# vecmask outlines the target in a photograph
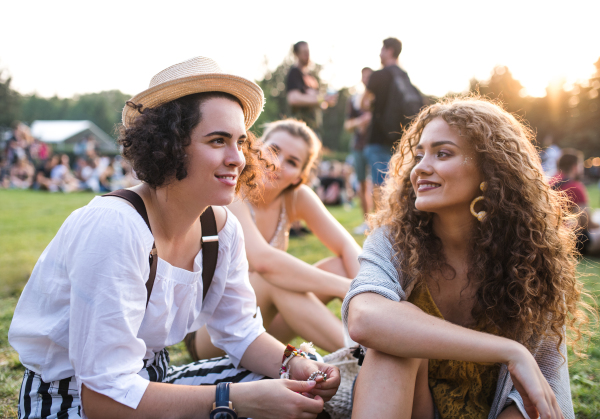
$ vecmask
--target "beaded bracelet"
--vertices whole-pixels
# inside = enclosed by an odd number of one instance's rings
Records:
[[[280,379],[290,379],[290,367],[287,366],[290,360],[296,356],[301,356],[307,358],[307,354],[303,351],[299,349],[296,349],[293,345],[288,344],[284,352],[282,361],[282,365],[280,369]]]

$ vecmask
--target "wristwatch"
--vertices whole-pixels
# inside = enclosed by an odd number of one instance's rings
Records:
[[[216,385],[216,398],[213,404],[213,408],[210,414],[210,419],[239,419],[231,401],[229,401],[229,392],[230,382],[223,382]]]

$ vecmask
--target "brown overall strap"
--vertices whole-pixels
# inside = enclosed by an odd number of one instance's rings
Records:
[[[202,230],[203,270],[202,274],[203,284],[203,302],[204,302],[214,274],[216,266],[218,253],[218,234],[213,208],[209,206],[200,218]],[[196,331],[187,334],[184,340],[185,345],[193,361],[200,360],[196,348]]]
[[[218,255],[218,234],[216,222],[213,209],[209,206],[200,218],[202,232],[203,266],[202,276],[203,284],[203,304],[213,278],[216,267]],[[103,195],[103,197],[110,196],[114,196],[122,198],[131,203],[146,223],[152,233],[145,205],[141,197],[136,193],[130,190],[122,189]],[[146,283],[147,293],[147,298],[146,307],[148,305],[155,279],[158,258],[155,243],[153,243],[152,251],[149,257],[150,271],[149,279]]]
[[[217,263],[219,243],[218,242],[218,234],[216,222],[213,209],[209,206],[200,217],[202,233],[203,266],[202,276],[203,284],[203,303],[205,299],[213,278]]]
[[[103,195],[103,197],[110,196],[115,196],[123,199],[131,203],[136,210],[143,219],[151,232],[152,233],[145,205],[141,197],[136,193],[130,190],[122,189]],[[154,242],[149,256],[150,274],[147,282],[146,283],[147,295],[146,308],[148,305],[156,275],[157,264],[158,258],[155,244]]]

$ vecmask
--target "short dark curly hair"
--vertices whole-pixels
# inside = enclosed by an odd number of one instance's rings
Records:
[[[235,96],[222,92],[205,92],[185,96],[153,108],[143,108],[128,101],[126,105],[135,108],[141,113],[128,128],[120,124],[118,142],[122,147],[122,156],[130,163],[138,178],[153,188],[164,186],[174,180],[183,180],[187,175],[187,163],[186,148],[191,142],[191,132],[202,121],[201,104],[213,98],[226,98],[243,106]],[[258,185],[257,179],[264,170],[272,170],[273,166],[267,158],[263,157],[260,150],[256,145],[256,137],[249,131],[243,149],[246,164],[236,187],[236,193],[243,186],[245,196],[251,196]]]

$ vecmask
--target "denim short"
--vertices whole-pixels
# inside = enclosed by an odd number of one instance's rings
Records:
[[[365,154],[363,150],[353,150],[352,152],[353,160],[353,164],[358,182],[364,182],[366,179],[366,168],[368,164],[366,158]]]
[[[379,144],[370,144],[364,147],[364,153],[367,162],[371,168],[371,173],[373,185],[382,185],[388,170],[388,165],[391,158],[391,151],[390,147]]]

